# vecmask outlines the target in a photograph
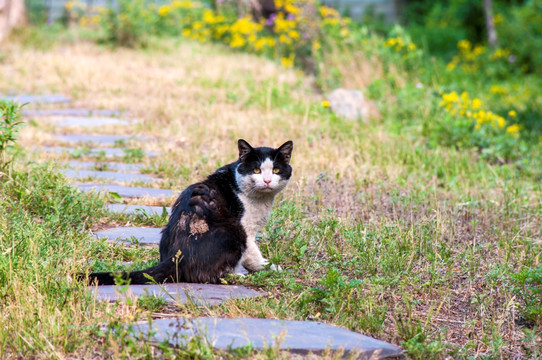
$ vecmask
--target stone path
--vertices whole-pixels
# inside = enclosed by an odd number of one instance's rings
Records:
[[[167,341],[173,346],[182,346],[196,336],[218,349],[227,350],[249,345],[256,350],[277,346],[281,349],[303,354],[343,349],[349,354],[357,354],[357,358],[374,359],[401,356],[401,348],[347,330],[317,322],[241,318],[233,319],[207,318],[187,319],[155,319],[151,324],[147,322],[134,324],[132,335],[159,342]],[[158,183],[160,178],[141,173],[143,165],[134,163],[72,160],[58,162],[59,170],[68,178],[74,180],[94,179],[90,182],[71,182],[74,186],[85,192],[114,193],[125,199],[138,199],[143,198],[172,203],[178,192],[167,189],[123,186],[116,184],[94,182],[100,180],[127,183]],[[156,296],[174,304],[192,303],[198,306],[213,306],[232,299],[258,298],[267,294],[243,286],[231,285],[191,284],[182,283],[157,285],[131,285],[121,291],[115,286],[92,286],[88,289],[97,299],[107,301],[122,301],[129,297]],[[138,120],[118,118],[123,114],[114,110],[101,110],[64,108],[48,109],[25,109],[22,115],[34,118],[48,117],[57,128],[79,127],[93,129],[97,127],[110,125],[133,126]],[[72,134],[64,132],[60,135],[54,135],[59,142],[73,146],[88,145],[90,155],[130,159],[121,147],[127,143],[144,143],[151,138],[144,136],[101,134]],[[118,227],[96,232],[94,236],[98,239],[106,239],[122,246],[141,245],[158,246],[161,236],[161,228],[137,227]],[[164,215],[164,207],[127,204],[107,204],[108,211],[129,216],[148,215]],[[27,95],[8,97],[7,99],[22,102],[54,104],[71,102],[69,98],[60,94],[46,95]],[[57,146],[49,147],[43,146],[40,151],[52,154],[74,153],[78,148]],[[141,154],[147,158],[159,155],[159,153],[146,151]],[[169,216],[171,210],[168,205],[165,210]]]
[[[124,243],[133,243],[134,240],[141,245],[158,245],[161,237],[161,228],[132,227],[118,227],[105,230],[99,231],[94,234],[95,237],[100,238],[105,238],[109,240]]]
[[[360,359],[379,359],[402,356],[403,352],[399,347],[356,333],[337,327],[317,322],[243,318],[230,319],[216,318],[203,318],[189,319],[178,318],[154,320],[150,326],[147,322],[135,324],[134,329],[135,334],[143,338],[150,336],[156,342],[168,341],[171,345],[184,346],[192,339],[197,336],[215,348],[223,350],[235,349],[249,345],[256,350],[262,350],[266,348],[276,348],[302,354],[320,354],[327,350],[335,351],[344,350],[345,355],[353,355]]]
[[[77,161],[64,161],[58,163],[73,169],[77,169],[90,170],[98,168],[104,168],[110,170],[114,170],[120,172],[133,172],[137,173],[145,166],[141,164],[131,164],[111,162],[107,162]]]
[[[263,292],[236,285],[217,285],[203,284],[179,283],[177,284],[149,285],[131,285],[126,292],[120,292],[118,287],[110,285],[98,286],[92,288],[91,290],[97,299],[110,301],[119,299],[134,298],[145,296],[155,296],[163,298],[166,301],[171,303],[184,304],[191,302],[197,305],[210,306],[217,305],[230,299],[251,298],[267,295]]]
[[[96,134],[98,135],[88,134],[66,134],[62,135],[55,135],[55,138],[63,142],[72,144],[77,143],[89,144],[108,145],[115,145],[119,143],[124,143],[132,141],[138,141],[140,142],[149,140],[149,137],[141,136],[112,135],[104,135]]]
[[[121,158],[129,155],[129,151],[132,149],[108,148],[92,148],[84,151],[80,149],[76,148],[66,147],[52,146],[42,146],[40,149],[42,152],[60,154],[66,153],[71,154],[75,153],[80,152],[87,156],[103,156],[107,158],[112,158],[117,157]],[[160,154],[158,152],[150,151],[142,151],[142,156],[154,157]]]
[[[115,193],[124,198],[142,198],[165,199],[177,194],[171,190],[139,187],[129,187],[120,185],[112,184],[88,183],[83,183],[75,182],[71,184],[81,190],[86,192],[105,193]]]
[[[59,169],[65,176],[71,179],[83,179],[90,178],[111,180],[121,182],[134,182],[155,183],[159,181],[159,179],[149,175],[144,174],[132,173],[133,174],[109,171],[81,170],[63,169]]]
[[[141,215],[162,215],[164,210],[168,216],[171,214],[171,207],[167,206],[155,206],[137,205],[115,204],[108,204],[107,207],[111,212],[118,213],[134,215],[140,214]]]

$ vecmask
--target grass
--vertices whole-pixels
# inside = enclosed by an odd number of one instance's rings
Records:
[[[74,191],[50,167],[33,165],[30,151],[0,181],[0,209],[10,209],[0,213],[0,292],[5,300],[0,306],[0,317],[5,330],[0,333],[0,353],[7,357],[63,358],[68,357],[115,357],[187,356],[202,358],[222,356],[264,358],[287,357],[273,349],[259,354],[251,350],[231,355],[213,352],[207,345],[197,342],[184,349],[171,349],[144,341],[135,341],[120,330],[125,322],[159,317],[173,313],[190,316],[255,317],[323,321],[401,345],[411,358],[540,358],[541,322],[525,321],[525,309],[537,295],[523,288],[525,276],[511,276],[519,272],[529,274],[540,266],[542,217],[541,182],[509,165],[497,165],[480,159],[474,151],[429,146],[406,132],[390,131],[390,111],[382,112],[383,118],[363,123],[340,120],[319,104],[324,99],[311,88],[315,80],[257,57],[232,52],[220,46],[160,39],[156,45],[144,51],[104,48],[84,42],[63,43],[44,50],[11,42],[0,66],[0,92],[16,89],[21,92],[62,92],[87,108],[127,110],[142,121],[134,133],[154,136],[159,140],[141,144],[144,149],[164,152],[156,161],[129,154],[146,165],[146,170],[164,179],[161,186],[179,191],[237,157],[236,140],[242,137],[254,145],[276,146],[291,138],[295,145],[292,161],[295,175],[276,203],[261,246],[264,255],[282,266],[284,272],[263,272],[227,281],[268,291],[267,298],[231,301],[210,309],[193,306],[169,307],[146,299],[139,303],[99,304],[86,293],[82,283],[66,280],[81,271],[125,268],[124,261],[134,262],[133,268],[143,268],[157,259],[157,250],[140,247],[127,248],[91,240],[88,231],[116,224],[163,225],[163,218],[115,216],[99,210],[103,201]],[[41,127],[37,118],[34,126],[26,126],[19,143],[24,149],[39,142],[52,127]],[[403,102],[396,102],[397,112],[414,113]],[[416,104],[416,116],[425,116],[423,99]],[[123,129],[110,128],[96,132],[122,133]]]

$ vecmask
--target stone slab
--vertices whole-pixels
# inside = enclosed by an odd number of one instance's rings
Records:
[[[35,94],[25,94],[27,95],[4,96],[0,96],[0,99],[8,101],[12,101],[17,102],[22,104],[27,103],[66,103],[72,101],[67,96],[60,94],[39,95]]]
[[[114,157],[123,157],[127,155],[124,149],[116,148],[93,148],[88,150],[88,154],[84,154],[87,156],[103,156],[111,158]],[[41,151],[59,154],[66,153],[72,154],[76,153],[81,149],[66,147],[58,147],[42,146]],[[159,152],[149,151],[144,151],[144,156],[153,157],[159,155]]]
[[[169,215],[171,214],[171,207],[167,206],[166,207],[158,206],[135,205],[119,204],[108,204],[107,207],[109,211],[114,213],[135,215],[139,214],[156,215],[162,215],[165,208],[166,213]]]
[[[117,228],[113,228],[96,232],[94,235],[97,238],[105,238],[110,241],[123,242],[127,244],[131,243],[131,239],[135,239],[140,245],[158,245],[161,238],[161,228],[135,227],[119,227]]]
[[[137,141],[145,141],[150,138],[144,136],[128,135],[104,135],[70,134],[66,134],[64,135],[55,135],[55,138],[61,141],[68,143],[85,143],[105,145],[114,145],[117,143],[122,141],[127,142],[134,140]]]
[[[98,115],[101,116],[117,116],[121,115],[121,112],[117,110],[103,110],[81,109],[36,109],[34,110],[23,110],[22,113],[23,116],[94,116]]]
[[[83,161],[79,161],[74,160],[70,161],[62,161],[57,163],[63,165],[64,165],[70,168],[77,169],[92,170],[98,168],[105,167],[105,169],[110,170],[120,171],[127,172],[137,172],[144,168],[144,164],[132,164],[112,162],[101,162]]]
[[[120,182],[134,182],[136,181],[146,183],[153,183],[159,180],[149,175],[143,174],[127,173],[108,171],[81,170],[65,169],[58,169],[58,171],[63,173],[67,177],[71,179],[84,179],[88,178],[103,179],[115,181]]]
[[[402,356],[403,352],[400,348],[389,343],[341,328],[319,322],[245,318],[226,319],[222,318],[201,318],[191,319],[178,318],[174,319],[161,319],[155,320],[151,323],[137,323],[133,325],[135,335],[144,338],[150,337],[152,341],[160,342],[167,341],[173,346],[185,346],[193,337],[198,337],[216,349],[229,350],[251,345],[253,349],[260,350],[271,347],[302,354],[320,354],[327,350],[335,351],[344,350],[345,354],[355,355],[359,359],[379,359]]]
[[[127,119],[111,117],[64,117],[55,123],[55,126],[60,127],[71,127],[75,126],[88,127],[93,127],[111,125],[132,125],[138,121],[134,119]]]
[[[177,283],[175,284],[149,285],[129,285],[128,291],[124,293],[120,293],[118,287],[111,285],[106,285],[91,287],[89,288],[97,299],[108,301],[115,301],[121,299],[145,296],[154,296],[162,298],[168,302],[172,303],[185,304],[190,301],[198,305],[210,306],[219,304],[229,299],[250,298],[266,295],[264,292],[258,291],[239,285],[191,284],[193,283]]]
[[[83,183],[74,182],[72,185],[79,188],[81,191],[88,192],[106,193],[111,192],[115,193],[122,197],[127,198],[138,198],[142,197],[161,198],[167,198],[176,194],[172,190],[160,189],[147,188],[139,187],[130,187],[112,184],[87,183]]]

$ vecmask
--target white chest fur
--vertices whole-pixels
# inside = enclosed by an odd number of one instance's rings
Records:
[[[257,232],[265,226],[270,215],[274,199],[273,195],[255,198],[248,197],[243,194],[238,194],[239,198],[243,204],[245,210],[240,222],[244,228],[248,238],[254,238]]]

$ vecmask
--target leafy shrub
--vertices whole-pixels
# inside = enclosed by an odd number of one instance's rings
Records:
[[[524,5],[502,10],[503,14],[506,11],[505,15],[500,15],[496,16],[497,22],[497,28],[499,39],[503,46],[509,49],[514,57],[514,60],[523,71],[534,72],[541,76],[542,72],[542,37],[539,35],[542,34],[542,0],[531,0],[525,2]]]
[[[19,119],[19,113],[21,106],[12,102],[0,102],[0,169],[5,169],[7,165],[12,161],[8,159],[7,151],[13,148],[17,137],[18,127],[23,123]]]
[[[511,278],[513,287],[512,288],[513,292],[521,301],[520,306],[520,310],[525,319],[529,322],[542,325],[542,265],[537,268],[527,268],[517,273],[513,274]]]
[[[153,31],[152,27],[154,16],[153,12],[146,6],[143,0],[118,0],[116,9],[115,7],[102,8],[103,16],[98,18],[99,24],[105,33],[104,37],[104,41],[111,43],[117,46],[136,47],[141,46],[147,46],[147,41],[148,33]]]

